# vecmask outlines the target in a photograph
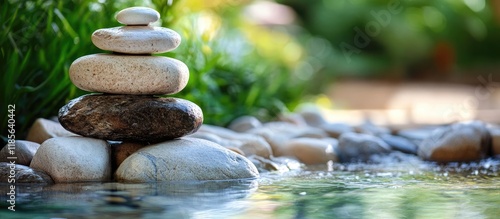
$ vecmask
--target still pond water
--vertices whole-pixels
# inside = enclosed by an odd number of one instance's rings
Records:
[[[17,186],[16,212],[7,211],[6,192],[8,185],[1,185],[0,218],[143,218],[328,218],[477,218],[500,218],[500,159],[490,159],[475,163],[441,165],[415,160],[401,162],[391,159],[372,164],[334,164],[302,168],[286,172],[263,173],[259,179],[248,180],[206,182],[153,183],[147,184],[97,183],[60,184],[49,186]]]

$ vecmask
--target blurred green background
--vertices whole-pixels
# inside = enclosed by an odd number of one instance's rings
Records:
[[[294,0],[264,1],[236,0],[193,1],[181,0],[121,1],[99,0],[6,0],[0,9],[2,30],[0,34],[2,77],[0,101],[2,139],[7,135],[7,104],[16,104],[16,137],[22,140],[35,118],[55,116],[61,106],[71,99],[86,93],[71,84],[68,74],[69,67],[74,60],[85,55],[104,52],[92,45],[90,38],[93,31],[102,28],[121,26],[113,17],[121,9],[132,6],[149,6],[159,11],[162,17],[159,25],[180,32],[183,41],[178,49],[162,55],[176,58],[186,63],[190,70],[190,81],[186,88],[175,96],[193,101],[203,109],[206,124],[225,125],[240,115],[253,115],[268,121],[280,113],[292,110],[299,104],[322,92],[338,78],[380,78],[386,80],[423,80],[468,82],[477,75],[468,73],[477,69],[497,70],[497,61],[500,56],[500,44],[495,42],[500,38],[500,1],[470,0],[399,1],[371,0],[308,1]]]

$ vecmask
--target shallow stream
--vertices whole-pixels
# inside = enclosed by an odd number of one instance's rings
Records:
[[[441,165],[408,158],[402,163],[398,157],[390,157],[373,164],[333,164],[302,168],[286,172],[263,173],[259,179],[249,180],[136,184],[108,183],[93,183],[59,184],[46,186],[36,185],[17,185],[16,198],[16,212],[7,211],[7,184],[0,184],[1,200],[0,218],[157,218],[357,218],[494,218],[500,218],[500,160],[490,159],[475,163]]]

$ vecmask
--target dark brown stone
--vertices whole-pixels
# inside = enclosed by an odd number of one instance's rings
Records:
[[[91,94],[82,96],[74,99],[60,109],[59,114],[59,121],[63,127],[75,133],[89,137],[110,140],[137,142],[145,142],[154,143],[177,138],[196,132],[203,122],[203,117],[202,110],[195,104],[186,100],[175,98],[164,98],[149,96],[121,95],[99,94]]]

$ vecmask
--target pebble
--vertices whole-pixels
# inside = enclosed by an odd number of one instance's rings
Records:
[[[344,133],[353,132],[354,132],[354,128],[347,124],[343,123],[325,123],[319,126],[319,128],[320,128],[326,132],[330,137],[337,138]]]
[[[296,138],[290,140],[286,142],[284,147],[284,151],[287,151],[281,156],[289,156],[297,158],[301,162],[307,165],[325,164],[330,161],[338,162],[338,159],[333,149],[338,145],[332,145],[331,141],[326,141],[321,139],[311,138]]]
[[[34,169],[39,169],[47,173],[57,183],[96,181],[98,182],[109,181],[111,176],[110,148],[106,141],[91,138],[81,137],[56,137],[46,141],[40,146],[31,163],[30,167]]]
[[[378,136],[385,142],[394,150],[400,151],[408,154],[412,154],[416,155],[417,153],[417,145],[415,144],[411,141],[405,138],[398,136],[387,134],[382,134]]]
[[[363,133],[378,136],[378,135],[389,134],[391,133],[391,130],[389,128],[378,126],[372,123],[370,120],[366,120],[363,124],[360,125],[355,128],[356,132],[361,133]]]
[[[138,150],[146,146],[145,144],[130,142],[122,142],[120,143],[111,145],[111,159],[113,166],[112,170],[116,170],[125,159]]]
[[[450,162],[463,162],[476,161],[487,157],[491,146],[491,136],[484,123],[479,121],[473,121],[471,122],[457,123],[437,129],[419,145],[418,154],[422,159],[432,161],[445,163]]]
[[[160,17],[160,14],[155,10],[151,8],[145,7],[131,7],[122,10],[117,13],[115,19],[120,23],[126,25],[148,25],[151,23],[158,21]]]
[[[181,38],[178,33],[170,29],[162,27],[140,26],[125,26],[121,27],[107,28],[97,30],[93,33],[91,38],[94,45],[101,49],[120,53],[131,54],[151,54],[168,52],[177,48],[181,42]]]
[[[391,151],[391,147],[381,139],[377,137],[368,134],[352,133],[343,133],[339,138],[339,142],[336,153],[339,158],[340,162],[364,162],[369,161],[372,156],[375,155],[387,154]]]
[[[252,129],[257,128],[262,126],[262,124],[256,117],[252,116],[243,116],[233,120],[229,125],[228,128],[234,131],[239,132],[245,132]]]
[[[305,110],[299,113],[304,119],[306,123],[310,126],[317,127],[326,123],[328,122],[324,119],[324,118],[319,111],[315,110]]]
[[[186,100],[175,98],[165,98],[149,96],[117,95],[91,95],[82,96],[72,100],[66,105],[61,108],[59,112],[59,119],[61,123],[65,128],[83,136],[107,140],[121,141],[142,142],[154,143],[177,138],[196,132],[203,122],[203,114],[200,108],[195,104]]]
[[[283,122],[287,122],[295,125],[302,126],[306,126],[307,124],[304,118],[300,114],[296,113],[287,113],[285,114],[281,114],[278,116],[278,120]]]
[[[74,85],[83,90],[93,92],[119,94],[142,95],[161,95],[174,94],[179,92],[187,85],[189,78],[189,71],[186,65],[182,62],[178,60],[166,57],[158,56],[141,56],[127,55],[105,54],[94,54],[81,57],[74,61],[71,65],[69,71],[70,79]]]
[[[62,127],[60,123],[50,120],[42,118],[38,118],[32,125],[29,130],[27,135],[26,140],[40,144],[46,140],[55,137],[77,136],[77,134],[71,132]]]
[[[243,152],[248,156],[253,155],[262,156],[260,157],[268,158],[273,155],[272,149],[269,143],[262,137],[258,135],[246,133],[242,133],[236,132],[230,129],[205,124],[201,126],[199,131],[192,136],[208,140],[221,145],[225,147],[234,147],[239,149]]]
[[[144,182],[167,181],[196,180],[222,180],[252,178],[258,177],[259,173],[254,164],[244,157],[212,142],[200,139],[186,137],[147,146],[139,150],[126,159],[116,171],[116,180],[124,182]]]
[[[14,147],[9,147],[9,144],[5,145],[0,151],[0,162],[9,162],[15,160],[16,164],[20,164],[22,165],[29,166],[33,157],[37,150],[40,146],[40,144],[34,142],[22,140],[16,140],[14,144]],[[9,157],[15,157],[15,159],[9,159]],[[14,154],[10,153],[13,150]]]
[[[15,184],[22,183],[27,183],[48,184],[52,184],[54,183],[51,177],[43,171],[31,168],[27,166],[19,164],[12,164],[5,162],[0,162],[0,183],[8,183],[10,180],[15,179]],[[15,178],[8,178],[12,175],[11,172],[13,169],[15,172]]]

